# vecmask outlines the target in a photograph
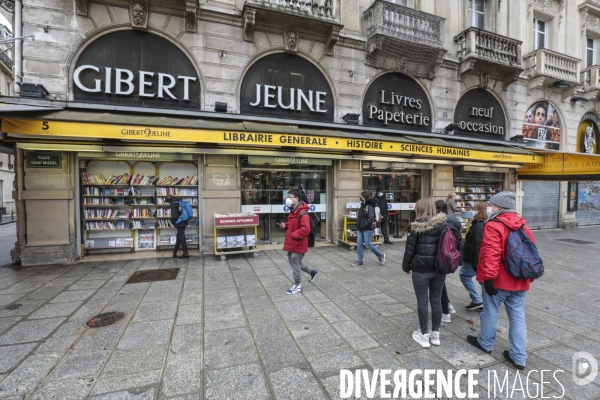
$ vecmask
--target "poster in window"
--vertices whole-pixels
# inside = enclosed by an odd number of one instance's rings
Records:
[[[561,134],[560,123],[560,118],[558,112],[553,105],[545,101],[541,101],[532,105],[527,111],[525,115],[522,131],[523,139],[527,142],[528,147],[537,148],[541,148],[553,150],[559,150],[560,134]]]
[[[578,191],[578,182],[568,182],[568,186],[569,198],[567,206],[567,211],[577,211]]]

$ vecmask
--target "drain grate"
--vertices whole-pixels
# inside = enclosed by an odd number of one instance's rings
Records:
[[[560,241],[572,243],[577,244],[594,244],[595,242],[586,241],[574,239],[570,239],[566,238],[568,239],[556,239],[554,240]]]
[[[178,274],[179,268],[172,268],[170,269],[144,270],[137,271],[130,277],[126,284],[134,283],[149,282],[172,280],[176,279]]]
[[[91,328],[98,328],[114,324],[125,317],[125,313],[121,312],[108,312],[110,313],[105,313],[95,316],[88,321],[86,325]]]

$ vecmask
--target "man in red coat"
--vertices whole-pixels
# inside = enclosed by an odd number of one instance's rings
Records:
[[[478,337],[468,335],[467,340],[470,344],[487,353],[491,353],[496,335],[496,327],[501,304],[504,303],[509,322],[509,338],[511,349],[503,352],[504,357],[518,370],[524,369],[527,357],[526,351],[527,341],[524,301],[532,279],[522,279],[514,278],[506,272],[503,263],[506,257],[506,243],[510,230],[516,231],[527,222],[515,213],[515,194],[506,190],[497,194],[490,199],[492,214],[484,225],[483,237],[481,245],[476,278],[483,286],[483,311],[480,316],[481,324],[481,330]],[[525,225],[524,229],[528,236],[534,241],[533,234]]]
[[[287,290],[286,294],[291,295],[302,291],[301,286],[301,271],[309,273],[311,277],[309,283],[313,282],[318,272],[317,270],[312,270],[303,264],[302,260],[305,254],[308,250],[308,239],[311,229],[310,221],[309,206],[301,200],[302,196],[302,192],[297,189],[293,189],[288,192],[286,204],[290,209],[287,222],[280,225],[282,229],[286,229],[286,234],[284,242],[283,250],[288,252],[288,260],[292,268],[294,280],[294,286]],[[300,220],[300,214],[305,211],[307,212]]]

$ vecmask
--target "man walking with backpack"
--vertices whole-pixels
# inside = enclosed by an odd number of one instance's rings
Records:
[[[286,200],[286,204],[290,209],[288,216],[287,222],[281,223],[280,227],[286,230],[286,234],[284,242],[283,250],[288,252],[288,260],[292,269],[294,280],[294,285],[284,293],[291,295],[302,291],[301,284],[301,271],[309,273],[311,277],[309,283],[313,282],[318,272],[307,267],[302,261],[305,254],[308,250],[308,237],[311,232],[310,214],[308,214],[309,206],[301,200],[303,196],[301,191],[297,189],[290,189]]]
[[[388,225],[388,220],[389,216],[387,199],[385,197],[383,191],[380,186],[377,190],[377,200],[381,215],[381,219],[380,226],[381,233],[384,239],[384,244],[394,244],[389,240]]]
[[[517,278],[508,273],[504,264],[508,257],[514,257],[516,254],[508,254],[506,249],[511,231],[519,231],[521,227],[528,238],[534,244],[534,238],[531,232],[525,225],[525,220],[517,215],[515,211],[515,194],[506,190],[493,196],[490,200],[492,214],[484,225],[476,278],[483,285],[483,311],[480,316],[481,322],[481,330],[478,337],[468,335],[467,342],[488,354],[492,351],[496,335],[496,328],[500,306],[504,303],[509,322],[509,338],[511,349],[503,352],[504,357],[518,370],[523,370],[526,363],[527,336],[524,306],[527,292],[533,279]]]
[[[375,227],[378,217],[376,214],[376,207],[378,207],[378,202],[368,190],[361,193],[361,206],[358,213],[357,220],[357,241],[358,259],[350,266],[355,267],[363,267],[364,253],[363,244],[377,256],[380,265],[384,265],[385,261],[385,254],[379,251],[372,243],[372,239]]]
[[[173,250],[173,258],[189,258],[188,250],[186,241],[185,230],[188,224],[187,220],[179,220],[182,215],[182,209],[178,201],[174,199],[173,195],[168,194],[165,198],[165,201],[170,204],[170,208],[171,212],[170,220],[173,225],[176,229],[176,241],[175,246]],[[177,254],[180,247],[183,251],[182,255],[178,257]]]

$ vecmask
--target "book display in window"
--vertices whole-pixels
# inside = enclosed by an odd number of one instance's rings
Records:
[[[82,168],[80,172],[81,192],[81,216],[82,246],[84,254],[94,250],[107,252],[126,249],[131,250],[153,250],[160,246],[174,246],[176,232],[170,220],[170,206],[165,201],[166,195],[170,194],[193,205],[195,218],[189,221],[188,244],[199,245],[199,239],[197,222],[198,210],[198,168],[195,162],[164,162],[109,160],[82,160]]]
[[[480,185],[466,184],[457,184],[455,181],[454,188],[457,197],[455,199],[458,206],[470,210],[474,207],[475,203],[488,201],[493,195],[501,191],[502,184],[484,184]]]
[[[158,178],[156,182],[156,213],[157,223],[156,223],[159,239],[157,244],[158,248],[172,248],[176,240],[176,229],[170,220],[171,214],[170,204],[166,202],[166,196],[170,195],[179,201],[185,201],[191,204],[193,209],[193,215],[192,219],[188,221],[188,225],[186,229],[186,240],[188,247],[199,247],[198,207],[199,203],[198,196],[198,183],[197,166],[190,163],[164,163],[159,166]]]

